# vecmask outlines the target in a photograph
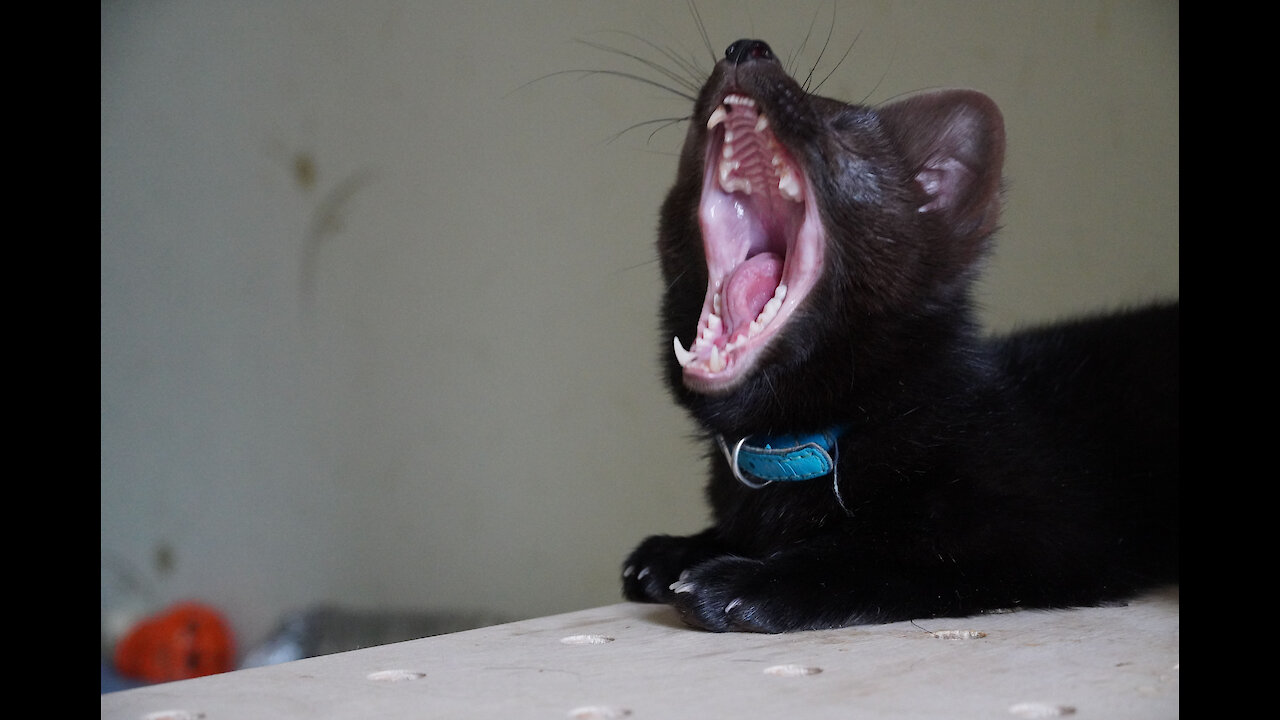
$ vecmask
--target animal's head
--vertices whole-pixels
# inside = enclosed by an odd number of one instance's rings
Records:
[[[921,94],[875,109],[810,94],[785,71],[767,44],[758,40],[739,40],[730,46],[698,94],[683,148],[677,178],[662,208],[658,247],[667,290],[663,303],[663,329],[675,337],[667,376],[678,397],[704,421],[721,431],[740,432],[779,422],[825,423],[833,402],[848,396],[860,373],[888,372],[894,363],[910,363],[914,333],[941,332],[967,311],[968,287],[974,266],[997,222],[1004,139],[1002,119],[993,101],[978,92],[957,90]]]

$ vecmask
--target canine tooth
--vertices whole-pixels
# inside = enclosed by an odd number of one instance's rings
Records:
[[[723,104],[715,109],[709,118],[707,124],[707,129],[711,129],[723,122],[727,117],[728,113]]]
[[[713,313],[718,316],[721,312],[722,304],[722,295],[717,291],[713,296]]]
[[[769,127],[769,124],[766,115],[759,115],[758,119],[754,128],[757,133],[761,132]]]
[[[696,354],[684,348],[676,336],[673,340],[675,354],[678,362],[683,367],[688,367],[696,358]]]

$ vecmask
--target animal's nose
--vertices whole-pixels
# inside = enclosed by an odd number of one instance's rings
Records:
[[[741,39],[732,43],[726,50],[725,55],[726,59],[735,64],[759,60],[771,60],[775,58],[771,49],[763,40]]]

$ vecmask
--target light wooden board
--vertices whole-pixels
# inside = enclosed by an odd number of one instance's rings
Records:
[[[196,679],[102,695],[102,718],[126,720],[254,720],[412,718],[590,719],[773,718],[796,720],[871,718],[984,718],[1069,717],[1075,719],[1168,720],[1179,715],[1179,602],[1176,588],[1142,597],[1123,607],[1019,612],[780,635],[712,634],[688,629],[665,607],[627,603]]]

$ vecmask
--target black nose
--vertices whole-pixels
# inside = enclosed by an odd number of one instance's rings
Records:
[[[741,39],[731,44],[726,50],[725,55],[726,59],[735,64],[758,60],[774,60],[773,52],[767,44],[761,40]]]

